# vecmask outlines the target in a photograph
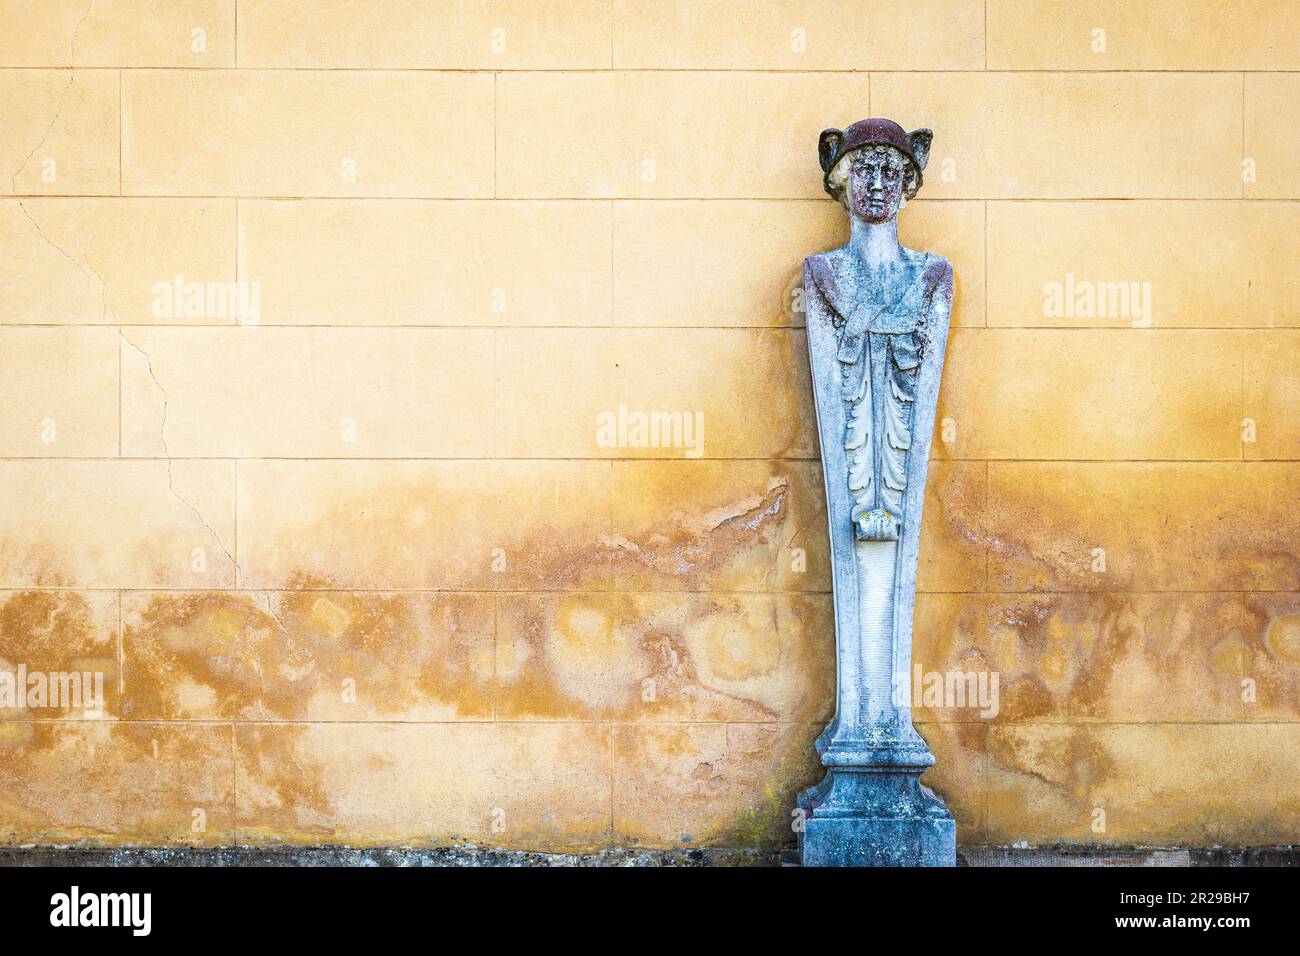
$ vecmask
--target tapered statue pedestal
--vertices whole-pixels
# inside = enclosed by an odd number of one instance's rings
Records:
[[[849,244],[806,260],[804,274],[808,346],[827,500],[835,609],[837,669],[837,714],[816,743],[827,777],[798,797],[801,813],[800,856],[804,866],[942,866],[955,864],[955,821],[941,800],[920,783],[920,776],[935,760],[912,724],[909,679],[920,525],[928,461],[952,302],[953,272],[946,259],[899,245],[897,212],[919,191],[932,137],[929,129],[908,133],[890,120],[870,119],[821,134],[819,151],[826,190],[846,207],[852,224]]]

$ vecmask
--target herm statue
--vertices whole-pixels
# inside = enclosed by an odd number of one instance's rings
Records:
[[[836,714],[815,745],[827,772],[821,783],[800,794],[800,853],[803,865],[900,866],[955,865],[955,821],[943,802],[919,781],[935,759],[913,725],[909,693],[914,602],[923,499],[953,295],[953,268],[944,257],[903,247],[898,240],[897,213],[920,189],[933,135],[927,128],[908,133],[891,119],[865,119],[842,130],[828,128],[820,136],[819,155],[826,191],[846,208],[851,222],[848,244],[807,259],[804,268],[807,338],[825,484],[833,574],[838,688]]]

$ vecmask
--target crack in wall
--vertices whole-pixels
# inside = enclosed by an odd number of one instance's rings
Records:
[[[11,176],[11,192],[18,194],[16,180],[34,156],[46,142],[62,114],[65,106],[68,92],[75,81],[75,54],[76,44],[81,28],[93,10],[96,0],[90,0],[85,11],[75,27],[70,43],[69,56],[69,76],[68,81],[61,93],[55,114],[41,138],[23,160]]]
[[[162,396],[163,405],[159,436],[167,466],[168,491],[179,501],[186,505],[209,533],[236,570],[242,574],[236,559],[194,503],[177,492],[174,486],[173,461],[165,436],[165,432],[170,402],[168,394],[155,372],[150,355],[142,348],[126,336],[122,328],[118,326],[117,331],[120,338],[144,358],[147,370],[154,385]]]
[[[107,319],[109,311],[106,296],[106,284],[101,275],[89,265],[78,260],[56,243],[52,241],[29,211],[21,198],[15,199],[23,214],[31,224],[42,240],[64,258],[73,264],[86,278],[98,281],[100,286],[101,310],[101,318]]]
[[[180,494],[175,488],[173,460],[165,435],[170,402],[168,394],[155,372],[150,354],[127,336],[120,325],[114,325],[119,338],[143,357],[150,377],[162,397],[163,406],[159,437],[167,467],[167,483],[169,493],[195,516],[237,572],[236,585],[243,576],[243,572],[234,554],[207,520],[194,502]],[[97,282],[99,286],[102,322],[107,326],[114,316],[107,300],[107,282],[88,260],[84,261],[74,256],[50,237],[32,215],[20,197],[17,204],[38,235],[48,246],[73,265],[89,280]],[[268,596],[266,611],[287,634],[287,629],[271,606]],[[86,12],[87,17],[93,5],[93,0]]]
[[[215,542],[236,571],[235,589],[239,590],[239,583],[244,577],[243,571],[236,557],[205,518],[195,503],[181,495],[174,487],[173,459],[165,437],[165,431],[170,402],[168,394],[155,372],[150,355],[142,348],[127,337],[121,327],[117,327],[118,336],[143,357],[151,380],[162,396],[163,408],[159,436],[167,466],[167,480],[169,493],[190,510]],[[271,617],[287,636],[290,632],[273,607],[271,594],[264,594],[265,603],[264,612]]]
[[[169,396],[155,373],[149,354],[127,336],[121,326],[115,326],[119,338],[136,351],[144,358],[150,377],[163,399],[162,421],[160,427],[159,438],[167,464],[168,491],[194,514],[238,572],[243,575],[236,559],[194,503],[177,492],[174,486],[173,461],[165,435],[166,424],[169,411]],[[37,233],[49,246],[74,265],[88,278],[98,281],[100,287],[101,307],[101,318],[107,324],[111,311],[107,302],[107,284],[103,276],[88,263],[84,263],[52,240],[48,236],[19,199],[18,205]]]

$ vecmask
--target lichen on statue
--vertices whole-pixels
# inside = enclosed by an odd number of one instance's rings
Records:
[[[897,214],[921,188],[931,140],[929,129],[907,133],[893,121],[868,118],[843,130],[827,129],[818,141],[824,188],[850,215],[850,239],[844,246],[807,258],[804,273],[807,337],[827,499],[835,610],[838,689],[836,715],[816,743],[827,778],[799,799],[807,818],[802,843],[804,863],[913,864],[951,863],[955,849],[951,814],[918,780],[934,759],[913,725],[909,702],[895,691],[909,676],[922,503],[952,300],[953,270],[943,256],[907,249],[898,240]]]
[[[906,456],[911,446],[912,416],[917,372],[928,348],[936,294],[952,283],[952,269],[943,257],[907,249],[898,242],[896,215],[920,189],[922,163],[888,144],[878,143],[843,152],[825,174],[825,187],[850,214],[852,232],[849,244],[808,260],[812,284],[830,310],[838,339],[837,357],[841,367],[841,391],[848,417],[845,439],[849,487],[853,497],[852,524],[859,540],[895,540],[898,536],[907,484]],[[928,131],[920,131],[912,154],[927,155]]]

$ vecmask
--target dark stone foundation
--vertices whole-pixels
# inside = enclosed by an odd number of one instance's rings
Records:
[[[592,853],[554,854],[470,847],[420,849],[407,847],[355,848],[333,846],[180,848],[140,847],[112,848],[70,847],[0,847],[0,866],[175,867],[198,866],[243,867],[351,866],[368,867],[753,867],[798,866],[797,850],[761,851],[710,848],[662,850],[610,848]],[[998,846],[960,847],[957,851],[958,867],[1010,866],[1031,867],[1084,866],[1121,867],[1193,866],[1198,867],[1300,867],[1300,846],[1230,847],[1096,847],[1062,845],[1028,848]]]

